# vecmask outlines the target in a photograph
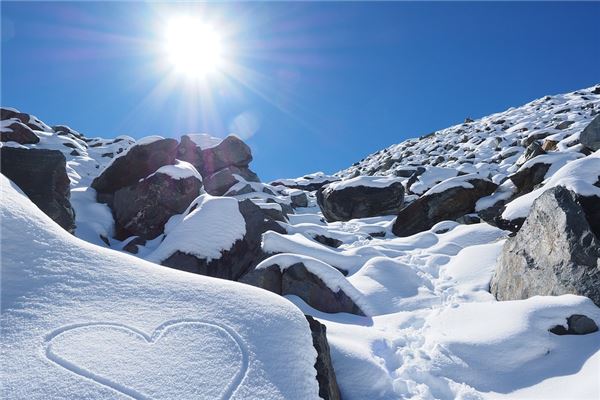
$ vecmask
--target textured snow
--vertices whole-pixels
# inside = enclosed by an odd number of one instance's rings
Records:
[[[327,186],[326,190],[329,191],[341,190],[352,187],[357,187],[361,186],[365,187],[384,188],[389,186],[401,180],[391,177],[363,176],[359,176],[354,178],[344,180],[331,183]]]
[[[172,217],[165,229],[166,237],[156,250],[149,255],[147,259],[154,262],[162,262],[177,251],[209,260],[220,258],[222,252],[230,249],[236,241],[241,240],[246,232],[245,221],[239,210],[237,199],[225,197],[214,197],[203,193],[192,205],[188,210],[195,206],[193,210],[189,211],[181,218]]]
[[[144,179],[147,179],[156,174],[163,174],[167,175],[176,180],[194,177],[201,181],[202,181],[202,177],[193,165],[187,162],[183,161],[177,160],[175,165],[166,165],[161,167],[153,173]]]
[[[300,399],[317,398],[318,389],[314,365],[316,356],[307,322],[301,312],[283,298],[259,289],[229,281],[210,278],[166,268],[82,241],[67,233],[42,213],[4,177],[0,177],[2,240],[1,302],[2,398],[18,399],[81,398],[89,399],[170,398]]]

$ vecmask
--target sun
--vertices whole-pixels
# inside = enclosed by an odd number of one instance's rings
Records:
[[[167,23],[165,34],[164,48],[169,62],[176,72],[189,78],[200,79],[206,78],[213,73],[220,71],[224,63],[223,57],[224,53],[222,39],[217,31],[210,25],[195,17],[178,17],[170,19]]]

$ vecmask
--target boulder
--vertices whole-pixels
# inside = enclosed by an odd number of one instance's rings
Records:
[[[397,236],[408,236],[429,229],[439,222],[446,220],[456,220],[463,216],[474,212],[477,200],[494,192],[498,186],[489,180],[475,175],[465,175],[447,180],[434,187],[418,199],[401,210],[398,215],[391,231]],[[456,185],[449,185],[450,182],[456,182]]]
[[[112,201],[111,196],[101,196],[104,195],[111,195],[122,188],[133,185],[141,179],[145,178],[164,165],[175,164],[177,148],[177,141],[173,139],[160,139],[147,143],[137,144],[133,146],[123,155],[115,159],[112,163],[108,165],[100,175],[94,179],[91,186],[98,192],[98,201],[108,202]]]
[[[521,157],[517,160],[516,165],[519,166],[532,159],[540,155],[546,154],[541,145],[536,141],[534,141],[527,147]]]
[[[204,185],[206,192],[212,195],[217,196],[221,196],[225,194],[230,188],[237,184],[240,180],[234,176],[232,170],[229,168],[225,168],[211,175],[204,177]]]
[[[190,176],[182,179],[178,179],[164,173],[156,173],[130,186],[119,189],[115,192],[112,204],[112,210],[115,217],[117,238],[123,239],[133,235],[138,236],[142,239],[151,240],[163,233],[165,223],[174,215],[183,213],[190,204],[200,193],[202,182],[198,177]]]
[[[331,184],[321,189],[316,192],[317,202],[323,214],[327,221],[347,221],[352,219],[396,214],[401,210],[404,202],[404,188],[400,180],[390,178],[360,176],[349,180]]]
[[[598,331],[598,327],[594,321],[587,316],[578,314],[574,314],[567,318],[567,325],[566,329],[563,325],[556,325],[548,331],[557,335],[582,335]]]
[[[247,167],[252,160],[252,155],[249,146],[236,136],[232,135],[229,135],[216,146],[207,148],[202,150],[203,169],[200,171],[203,176],[209,175],[228,166]]]
[[[596,204],[584,207],[576,194],[561,186],[557,186],[546,191],[536,199],[528,216],[516,236],[508,239],[503,248],[491,285],[491,293],[499,300],[516,300],[538,295],[552,295],[575,294],[589,297],[595,304],[600,306],[600,242],[590,225],[586,213],[586,208],[599,208],[600,198],[595,197],[586,201]]]
[[[540,163],[536,163],[526,168],[522,168],[508,177],[514,184],[516,186],[518,195],[522,195],[531,192],[535,187],[537,185],[543,182],[545,176],[552,164]]]
[[[16,121],[6,127],[6,128],[12,130],[8,132],[4,131],[0,133],[0,141],[5,142],[11,141],[16,142],[20,144],[34,144],[40,141],[39,137],[35,134],[31,128],[21,122]]]
[[[295,208],[306,207],[308,206],[308,197],[306,193],[306,192],[298,190],[291,193],[290,194],[291,205]]]
[[[0,150],[0,169],[4,175],[18,185],[25,194],[47,215],[66,230],[72,233],[75,229],[75,213],[70,203],[70,181],[66,171],[66,157],[59,151],[55,150],[15,148],[3,146]]]
[[[579,139],[581,144],[590,149],[594,151],[600,150],[600,115],[597,115],[584,129],[581,133]]]
[[[254,268],[260,262],[267,256],[261,249],[262,233],[271,230],[281,233],[286,233],[284,229],[275,221],[268,216],[261,208],[254,204],[250,199],[242,201],[238,205],[245,222],[245,234],[243,239],[236,241],[229,250],[221,251],[221,258],[209,260],[178,251],[160,263],[163,265],[177,269],[209,276],[232,280],[237,280],[243,275]]]
[[[330,350],[326,334],[326,326],[309,315],[305,315],[310,327],[314,347],[317,352],[317,359],[315,363],[315,368],[317,372],[317,379],[319,386],[319,397],[325,400],[340,400],[341,396],[337,382],[335,373],[331,359]]]
[[[276,263],[258,267],[241,278],[241,282],[262,288],[281,295],[295,295],[299,297],[312,307],[320,311],[328,313],[336,313],[343,312],[358,315],[366,315],[341,288],[337,291],[333,291],[317,274],[313,273],[301,261],[283,268]],[[334,271],[343,279],[342,273],[330,267]]]

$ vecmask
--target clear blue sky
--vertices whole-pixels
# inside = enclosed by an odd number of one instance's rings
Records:
[[[110,2],[20,3],[2,2],[1,103],[34,114],[50,124],[65,123],[87,135],[110,137],[125,133],[137,138],[153,134],[174,138],[189,132],[207,132],[220,137],[228,134],[237,115],[249,116],[256,133],[247,140],[254,152],[253,167],[263,180],[296,176],[319,170],[332,173],[388,145],[460,122],[467,116],[478,117],[524,103],[538,97],[588,87],[600,81],[599,27],[600,3],[519,3],[515,2],[497,3],[236,3],[200,5]],[[209,79],[201,89],[182,78],[169,78],[160,49],[166,19],[180,13],[201,15],[222,32],[230,63],[236,66],[217,79]]]

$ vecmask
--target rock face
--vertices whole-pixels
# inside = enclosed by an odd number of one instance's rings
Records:
[[[66,159],[60,151],[53,150],[29,149],[2,147],[0,151],[1,170],[3,174],[19,186],[24,193],[46,214],[67,231],[74,232],[75,226],[75,214],[70,202],[70,181],[66,172]]]
[[[135,184],[141,179],[145,178],[164,165],[175,164],[177,149],[177,141],[173,139],[160,139],[150,143],[144,144],[138,144],[131,147],[127,153],[122,156],[117,158],[93,181],[91,186],[98,192],[98,201],[109,202],[112,200],[111,195],[121,188]]]
[[[234,175],[235,174],[240,176],[247,181],[256,182],[260,181],[257,175],[248,168],[249,164],[252,160],[252,155],[249,146],[236,136],[232,135],[228,136],[215,146],[212,147],[202,148],[195,143],[188,135],[183,135],[177,150],[177,158],[190,163],[195,166],[202,176],[204,180],[205,189],[209,194],[219,196],[223,195],[234,185],[239,181]]]
[[[476,202],[479,198],[492,194],[497,187],[497,185],[486,179],[475,177],[464,181],[473,187],[470,188],[459,186],[452,187],[440,192],[424,195],[400,211],[393,226],[392,230],[395,235],[403,237],[412,235],[419,232],[430,229],[435,224],[444,220],[455,220],[467,214],[474,212]]]
[[[512,300],[523,299],[537,295],[552,295],[575,294],[589,297],[595,304],[600,306],[600,242],[590,226],[584,208],[575,193],[559,186],[546,191],[535,201],[531,210],[522,227],[515,237],[508,239],[499,258],[497,268],[491,284],[491,291],[498,300]],[[600,199],[594,198],[592,202],[599,206]]]
[[[361,218],[395,214],[399,212],[402,208],[404,200],[404,188],[401,182],[396,181],[385,187],[357,186],[351,186],[340,189],[330,186],[324,187],[316,192],[316,196],[318,204],[326,220],[330,222],[337,221],[347,221],[356,218]]]
[[[239,210],[245,221],[246,232],[243,238],[234,243],[230,249],[223,252],[220,258],[209,261],[178,251],[165,260],[160,264],[177,269],[209,276],[232,280],[237,280],[243,275],[252,269],[267,256],[261,249],[262,233],[271,230],[281,233],[285,233],[284,229],[275,221],[268,216],[264,211],[250,200],[245,200],[239,203]]]
[[[149,240],[154,238],[163,232],[165,223],[174,215],[184,212],[188,206],[200,193],[202,182],[196,177],[191,177],[176,179],[167,174],[161,173],[157,173],[132,185],[120,189],[115,192],[112,207],[113,212],[117,226],[117,238],[123,239],[133,235]]]
[[[305,315],[310,327],[314,347],[317,352],[317,359],[315,364],[315,368],[317,372],[317,378],[319,385],[319,396],[325,400],[340,400],[341,397],[330,355],[330,350],[326,335],[326,326],[322,324],[309,315]]]
[[[20,144],[34,144],[39,142],[40,140],[31,128],[21,122],[16,121],[5,128],[12,130],[8,132],[0,132],[0,141],[5,142],[11,141],[16,142]]]
[[[583,130],[580,135],[580,143],[591,150],[595,151],[600,149],[600,115],[597,115]]]
[[[241,279],[242,282],[268,290],[281,295],[286,295],[290,294],[295,295],[301,298],[309,305],[318,310],[329,313],[335,313],[344,312],[359,315],[364,315],[363,311],[358,307],[348,295],[341,290],[335,292],[330,289],[320,278],[309,271],[301,261],[282,270],[278,264],[272,264],[264,268],[256,269],[250,272]]]
[[[545,176],[551,165],[552,164],[537,163],[528,168],[524,168],[509,176],[509,179],[514,183],[517,188],[517,193],[520,195],[531,192],[535,187],[537,185],[543,182]]]

